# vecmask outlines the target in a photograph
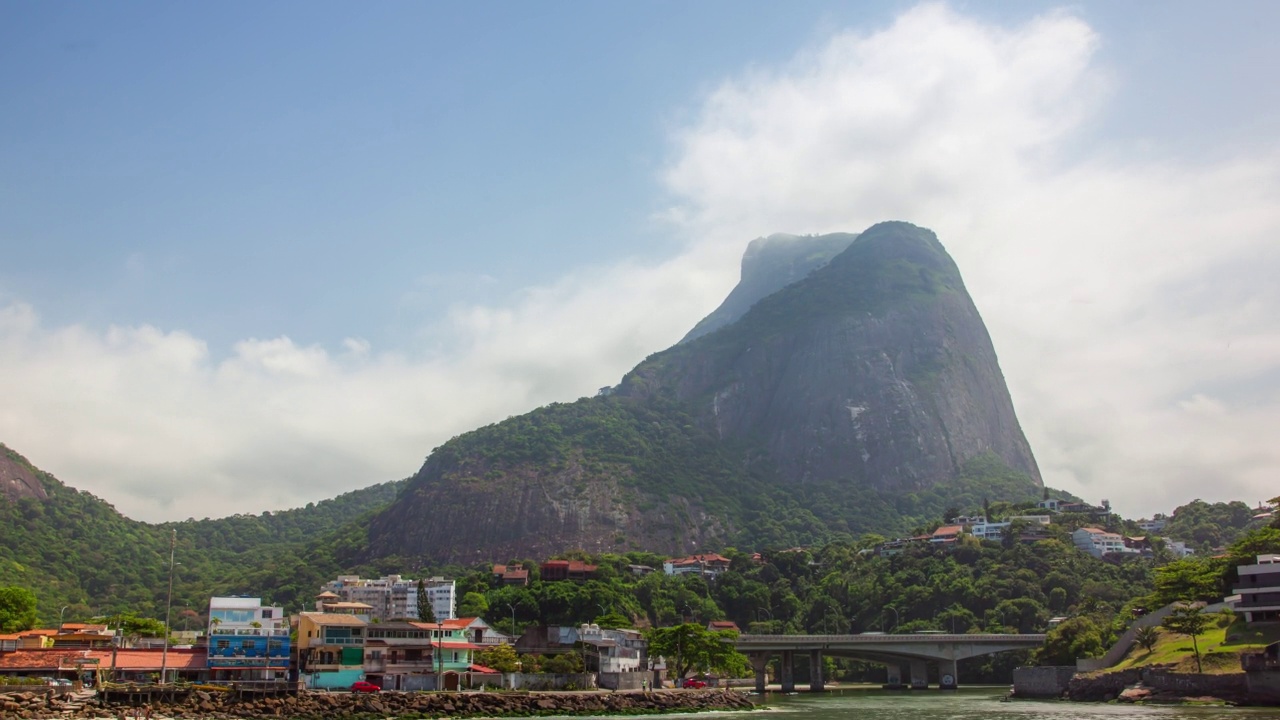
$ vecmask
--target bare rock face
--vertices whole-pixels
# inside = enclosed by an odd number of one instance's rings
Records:
[[[740,281],[718,308],[697,324],[680,342],[685,343],[736,322],[760,300],[806,277],[815,270],[823,266],[850,245],[857,238],[855,234],[839,233],[824,235],[799,236],[779,233],[751,241],[742,259]]]
[[[698,416],[721,438],[759,438],[777,465],[780,479],[789,485],[823,480],[905,493],[947,481],[970,459],[990,451],[1012,468],[1040,481],[1038,467],[1019,425],[989,336],[954,264],[932,232],[903,223],[882,223],[866,231],[837,257],[804,280],[761,300],[738,322],[704,338],[650,358],[624,379],[618,393],[638,397],[663,391],[693,405]]]
[[[48,497],[45,488],[37,478],[34,470],[22,457],[0,444],[0,493],[8,500],[12,502],[22,498],[33,498],[44,501]]]
[[[402,556],[444,562],[536,556],[570,549],[684,551],[725,543],[793,542],[795,527],[822,525],[835,532],[891,532],[902,527],[903,497],[920,512],[942,511],[920,506],[922,496],[937,505],[965,492],[986,493],[988,480],[964,475],[968,463],[978,460],[1005,473],[997,492],[1038,495],[1040,472],[1018,423],[990,338],[951,258],[931,231],[894,221],[874,226],[859,235],[772,238],[754,243],[744,260],[742,285],[679,345],[645,359],[607,396],[554,405],[457,437],[435,451],[392,506],[372,520],[368,557]]]

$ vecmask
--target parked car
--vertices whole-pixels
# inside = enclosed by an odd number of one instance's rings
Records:
[[[356,681],[350,688],[352,693],[376,693],[380,692],[381,688],[373,683],[366,681]]]
[[[682,687],[688,689],[702,689],[707,687],[707,682],[694,678],[685,678],[682,683]]]

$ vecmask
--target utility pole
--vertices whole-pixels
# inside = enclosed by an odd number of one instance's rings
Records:
[[[169,645],[170,627],[170,614],[172,601],[173,587],[174,565],[176,546],[176,529],[173,528],[171,538],[171,549],[169,571],[168,593],[166,607],[164,643],[162,653],[162,662],[160,674],[160,684],[165,685],[167,667],[167,653]]]

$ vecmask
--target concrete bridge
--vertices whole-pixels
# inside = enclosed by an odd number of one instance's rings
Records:
[[[958,685],[957,660],[1015,650],[1039,648],[1045,642],[1044,634],[963,634],[917,633],[913,634],[806,635],[740,635],[736,641],[736,649],[748,656],[755,671],[756,691],[764,693],[766,684],[766,665],[773,655],[781,656],[779,679],[783,693],[795,691],[793,665],[796,653],[809,653],[810,669],[810,691],[821,691],[824,687],[822,672],[822,655],[856,658],[884,664],[888,667],[889,687],[927,688],[928,665],[937,665],[941,689],[955,689]]]

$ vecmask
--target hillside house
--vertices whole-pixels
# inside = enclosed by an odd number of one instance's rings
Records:
[[[1123,538],[1119,534],[1110,532],[1096,527],[1086,527],[1076,530],[1072,535],[1073,543],[1079,549],[1095,557],[1100,558],[1107,554],[1114,553],[1137,552],[1126,548]]]
[[[693,574],[699,574],[709,579],[713,579],[728,570],[731,564],[730,559],[714,553],[692,555],[681,558],[668,559],[664,564],[664,573],[668,575]]]
[[[1256,555],[1256,560],[1254,564],[1236,566],[1239,579],[1234,592],[1240,595],[1240,600],[1235,607],[1236,613],[1243,613],[1245,621],[1249,623],[1280,620],[1280,554]]]
[[[549,560],[540,564],[540,573],[542,581],[584,581],[590,579],[598,568],[594,565],[588,564],[579,560]]]
[[[495,584],[506,586],[516,586],[523,587],[528,585],[529,581],[529,571],[521,565],[512,565],[496,564],[491,568]]]

